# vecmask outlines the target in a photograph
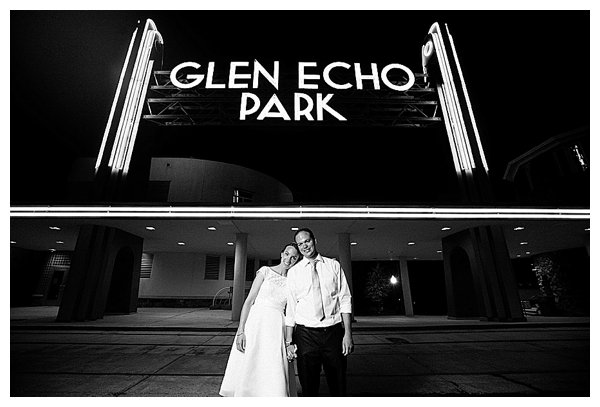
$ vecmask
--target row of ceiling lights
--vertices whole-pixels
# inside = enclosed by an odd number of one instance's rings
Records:
[[[151,231],[155,231],[156,229],[155,227],[151,226],[145,226],[146,230]],[[213,226],[210,226],[206,228],[210,231],[216,231],[217,229],[217,228]],[[185,246],[186,244],[185,242],[181,241],[180,241],[176,243],[180,246]],[[234,242],[227,242],[227,245],[232,246],[234,245]]]
[[[525,229],[526,228],[522,226],[518,226],[513,228],[514,231],[521,231]],[[525,246],[529,244],[528,243],[527,241],[523,241],[519,243],[521,246]],[[525,255],[531,255],[531,251],[527,251],[526,250]],[[517,253],[516,257],[521,257],[521,253]]]
[[[521,231],[525,229],[526,228],[522,226],[518,226],[512,229],[515,231]],[[523,246],[528,245],[528,243],[527,241],[523,241],[519,243],[521,244],[519,245]],[[531,253],[530,251],[526,251],[525,253],[526,255],[530,255]],[[521,257],[521,253],[520,255],[518,252],[517,257]]]
[[[50,230],[59,231],[61,230],[61,228],[57,226],[50,226],[49,228]],[[54,243],[61,245],[65,243],[64,241],[60,240],[56,240],[56,242]],[[51,252],[54,252],[58,249],[54,248],[49,248],[51,249],[47,249]],[[17,242],[13,240],[11,240],[10,243],[12,244],[16,244]]]
[[[517,226],[512,229],[515,231],[521,231],[526,228],[523,226]],[[57,226],[50,226],[49,229],[52,230],[59,231],[62,229]],[[157,229],[152,226],[146,226],[146,230],[153,231]],[[218,229],[213,226],[209,226],[207,229],[211,231],[215,231]],[[442,227],[440,231],[446,231],[451,230],[451,227]],[[524,241],[519,244],[523,246],[528,245],[528,241]],[[185,246],[185,242],[181,241],[176,243],[181,246]],[[300,229],[297,227],[291,227],[291,231],[297,231]],[[353,246],[358,245],[358,242],[354,241],[349,243]],[[406,244],[412,246],[416,244],[415,242],[411,241]],[[57,239],[56,244],[64,244],[64,241],[58,240]],[[234,242],[227,242],[227,245],[232,246],[234,245]],[[530,256],[531,252],[530,251],[526,251],[525,254]],[[10,243],[12,244],[16,244],[16,241],[11,240]],[[370,230],[375,230],[374,226],[367,229]],[[585,227],[585,231],[590,231],[590,227],[586,228]],[[50,251],[56,251],[55,247],[50,249]],[[442,253],[442,250],[437,250],[436,253]],[[521,256],[520,254],[517,254],[517,258]]]
[[[156,228],[152,226],[146,226],[146,230],[152,231],[156,230]],[[214,226],[210,226],[206,228],[211,231],[215,231],[218,229]],[[447,231],[452,229],[449,227],[442,227],[441,230],[443,231]],[[351,241],[350,244],[351,246],[355,246],[359,243],[355,241]],[[177,243],[177,244],[181,246],[185,246],[185,242],[181,241]],[[291,227],[292,232],[293,231],[297,231],[300,229],[297,227]],[[417,243],[410,241],[412,242],[408,242],[408,246],[414,245]],[[227,242],[227,245],[232,246],[235,244],[232,242]],[[373,230],[376,228],[371,227],[367,229],[369,230]],[[441,250],[436,252],[441,253]]]
[[[513,228],[514,231],[521,231],[526,228],[522,226],[518,226]],[[213,226],[209,226],[207,229],[211,231],[215,231],[218,229]],[[451,227],[442,227],[440,231],[446,231],[451,230]],[[410,246],[416,245],[416,242],[411,241],[406,244]],[[291,231],[297,231],[300,229],[297,227],[291,227]],[[353,246],[358,245],[358,242],[353,241],[349,244]],[[149,226],[145,229],[151,230],[155,230],[155,227]],[[528,241],[520,242],[520,245],[528,245]],[[186,242],[178,242],[178,245],[184,246]],[[233,246],[235,244],[232,242],[227,242],[227,245]],[[525,254],[530,256],[531,252],[530,251],[526,251]],[[437,250],[436,253],[440,254],[443,250]],[[517,254],[517,258],[521,256],[520,254]],[[374,230],[374,228],[369,228],[369,230]],[[589,227],[584,230],[589,231]],[[414,257],[415,260],[419,258]]]

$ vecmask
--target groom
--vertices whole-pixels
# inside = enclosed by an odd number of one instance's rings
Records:
[[[324,369],[329,391],[332,396],[346,396],[346,357],[354,350],[351,329],[351,296],[344,272],[337,260],[325,257],[317,252],[315,235],[309,228],[298,229],[294,237],[303,257],[287,274],[288,298],[286,316],[286,345],[289,354],[294,352],[289,346],[297,345],[297,366],[303,396],[318,396],[319,390],[321,368]]]

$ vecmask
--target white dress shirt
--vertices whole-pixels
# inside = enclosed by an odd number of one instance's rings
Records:
[[[315,306],[312,294],[312,264],[306,257],[288,270],[287,279],[287,286],[288,296],[285,321],[286,326],[304,325],[310,327],[326,327],[342,322],[341,313],[352,313],[351,295],[343,269],[337,260],[325,257],[318,254],[315,260],[321,288],[325,318],[320,322],[315,315]]]

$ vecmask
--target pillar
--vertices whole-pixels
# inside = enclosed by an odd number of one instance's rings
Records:
[[[353,295],[352,272],[351,256],[350,235],[347,233],[338,233],[338,254],[341,267],[344,271],[349,288],[352,295]],[[351,316],[354,323],[355,322],[354,315],[354,311]]]
[[[234,276],[233,287],[232,310],[232,321],[239,321],[242,307],[245,299],[245,284],[247,255],[247,233],[237,233],[236,238],[234,260]]]
[[[399,262],[400,276],[401,283],[402,287],[403,299],[406,317],[413,317],[414,315],[412,299],[409,276],[408,271],[407,261],[405,257],[400,257],[398,261]]]
[[[444,265],[448,306],[448,317],[456,319],[467,318],[477,318],[488,321],[517,322],[526,320],[522,311],[519,294],[502,227],[497,225],[488,225],[466,229],[443,238],[442,243],[444,255]]]
[[[137,311],[137,307],[143,239],[129,233],[113,227],[97,225],[85,225],[81,226],[57,317],[57,322],[64,322],[94,320],[102,318],[106,312],[131,313]]]
[[[353,293],[352,276],[351,252],[350,239],[350,235],[347,233],[339,233],[338,236],[338,250],[339,260],[346,277],[351,293]]]

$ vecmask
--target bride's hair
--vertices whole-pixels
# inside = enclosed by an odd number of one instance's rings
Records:
[[[286,248],[290,246],[295,248],[298,252],[300,257],[301,257],[300,251],[297,244],[295,242],[291,242],[284,245],[280,253],[282,253],[284,252]]]

